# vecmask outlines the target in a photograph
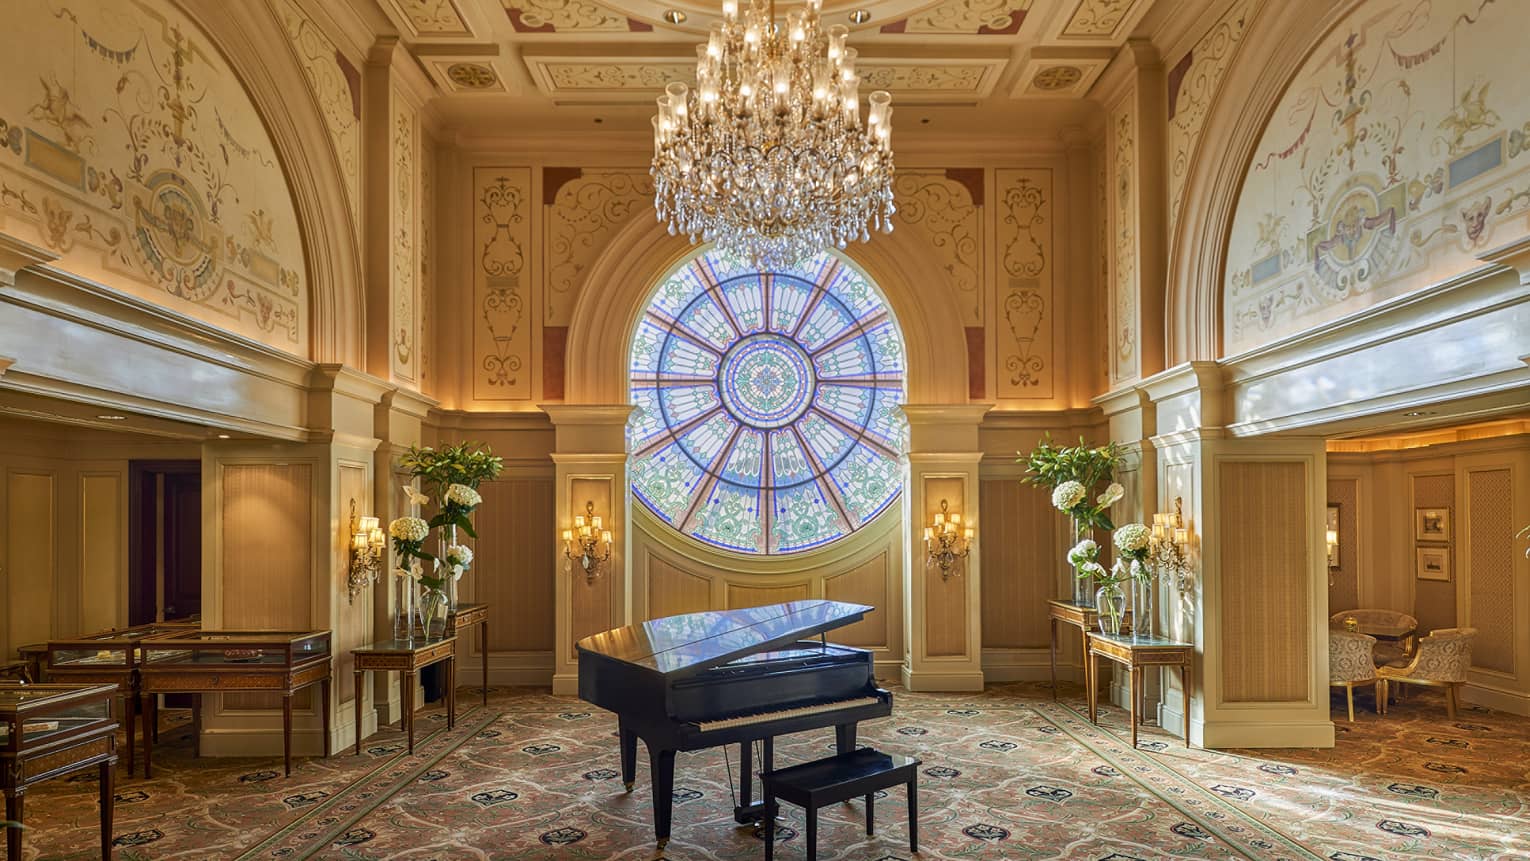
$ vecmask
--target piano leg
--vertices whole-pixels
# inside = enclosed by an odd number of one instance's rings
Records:
[[[858,724],[854,723],[836,725],[836,749],[838,754],[844,754],[852,752],[856,749]]]
[[[657,750],[650,745],[649,750],[652,792],[652,799],[657,847],[661,851],[666,847],[670,837],[673,805],[673,789],[676,751],[672,750]]]
[[[625,791],[630,793],[634,789],[637,748],[637,734],[622,723],[619,726],[621,768]]]

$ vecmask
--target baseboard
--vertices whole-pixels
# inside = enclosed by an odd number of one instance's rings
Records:
[[[1464,702],[1522,716],[1530,716],[1530,694],[1480,686],[1468,683],[1459,690],[1460,698]]]
[[[1183,738],[1185,737],[1185,717],[1179,710],[1178,706],[1159,701],[1157,705],[1157,719],[1159,727],[1165,731]]]
[[[551,682],[553,694],[561,696],[578,696],[578,680],[576,674],[553,674]]]
[[[989,648],[983,650],[982,663],[984,679],[990,683],[1025,681],[1051,681],[1050,651],[1046,648],[1014,649]],[[1059,682],[1082,683],[1082,665],[1059,663],[1056,669],[1056,676]]]
[[[200,745],[200,754],[204,757],[274,757],[279,761],[283,755],[283,736],[279,725],[274,728],[240,727],[204,728]],[[291,743],[293,758],[322,756],[323,746],[322,730],[318,727],[293,727]],[[332,755],[344,750],[344,746],[331,745]]]
[[[906,689],[917,692],[979,692],[983,690],[984,682],[984,674],[980,671],[913,671],[905,665],[901,671],[901,682]]]
[[[1191,724],[1193,742],[1201,747],[1218,749],[1233,748],[1332,748],[1335,743],[1335,729],[1332,720],[1288,722],[1253,721],[1196,721]]]

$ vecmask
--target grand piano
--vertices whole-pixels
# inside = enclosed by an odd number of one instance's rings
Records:
[[[855,749],[857,723],[891,714],[891,693],[876,686],[870,652],[824,642],[823,632],[857,622],[874,607],[823,600],[805,600],[745,609],[697,613],[657,619],[604,632],[578,641],[580,698],[618,715],[622,779],[630,792],[635,782],[637,740],[642,739],[649,750],[656,839],[663,850],[671,833],[675,753],[738,743],[740,748],[740,793],[734,819],[744,824],[764,817],[763,802],[752,801],[751,742],[762,741],[762,769],[771,769],[772,737],[831,726],[836,728],[836,746],[841,753]]]

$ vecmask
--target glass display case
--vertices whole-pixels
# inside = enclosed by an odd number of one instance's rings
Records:
[[[329,756],[331,652],[331,631],[309,631],[187,630],[177,634],[144,638],[140,643],[142,657],[138,670],[143,691],[149,695],[149,725],[155,720],[155,695],[163,693],[193,693],[199,701],[193,708],[193,738],[200,738],[200,694],[254,691],[282,694],[284,761],[287,775],[291,773],[292,696],[299,690],[317,684],[320,688],[320,711],[323,722],[324,755]],[[152,773],[152,733],[144,734],[145,776]]]
[[[103,857],[110,857],[113,786],[113,767],[116,762],[116,728],[112,705],[118,691],[116,684],[84,685],[47,684],[31,685],[0,681],[0,786],[6,798],[5,819],[24,823],[24,797],[29,786],[92,767],[100,768],[101,842]],[[8,858],[22,858],[22,828],[7,828]]]

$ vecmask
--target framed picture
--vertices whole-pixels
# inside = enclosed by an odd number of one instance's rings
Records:
[[[1449,542],[1451,537],[1451,510],[1447,507],[1415,508],[1415,540],[1421,542]]]
[[[1417,560],[1416,577],[1420,580],[1443,581],[1450,581],[1450,555],[1448,547],[1416,547]]]

